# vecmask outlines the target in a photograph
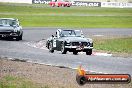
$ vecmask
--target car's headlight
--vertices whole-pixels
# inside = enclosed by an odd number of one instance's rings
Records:
[[[93,43],[93,40],[89,38],[88,37],[88,41],[91,43]]]
[[[68,38],[66,42],[69,43],[70,43],[70,40]]]
[[[19,32],[19,29],[18,28],[14,28],[14,32]]]
[[[10,35],[17,35],[17,33],[15,31],[14,33],[10,33]]]
[[[71,44],[70,40],[67,40],[66,43],[67,46],[70,46]]]

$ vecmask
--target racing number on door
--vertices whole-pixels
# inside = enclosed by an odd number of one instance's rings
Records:
[[[56,40],[53,40],[53,47],[56,47]]]

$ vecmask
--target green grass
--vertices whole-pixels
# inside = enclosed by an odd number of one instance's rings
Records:
[[[6,77],[2,78],[2,80],[0,80],[0,88],[51,88],[47,85],[45,86],[41,86],[34,83],[24,78],[22,78],[11,76],[7,75],[9,76],[4,76]]]
[[[132,9],[128,8],[123,8],[125,9],[119,8],[108,8],[86,7],[76,7],[64,8],[60,8],[56,7],[54,8],[48,6],[42,5],[34,5],[22,4],[24,5],[16,4],[6,4],[0,3],[0,18],[6,17],[10,17],[17,18],[21,21],[22,26],[35,27],[33,26],[42,27],[59,27],[80,28],[132,28]]]
[[[127,53],[131,54],[132,52],[132,37],[128,38],[124,38],[114,39],[104,39],[100,40],[96,39],[94,41],[94,48],[98,50],[103,50],[112,52]]]

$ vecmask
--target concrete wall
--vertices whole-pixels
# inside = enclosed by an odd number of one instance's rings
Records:
[[[75,1],[83,1],[96,2],[132,2],[132,0],[72,0]]]

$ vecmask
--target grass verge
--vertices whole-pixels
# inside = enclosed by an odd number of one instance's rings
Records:
[[[0,79],[0,88],[51,88],[47,86],[42,87],[24,78],[21,78],[8,75],[8,76],[3,77],[1,81]]]
[[[94,48],[98,50],[102,50],[111,52],[126,53],[132,54],[132,37],[128,37],[130,38],[120,38],[114,39],[116,38],[112,39],[95,39],[94,42]]]
[[[48,27],[59,27],[82,28],[132,28],[132,9],[128,8],[108,8],[86,7],[77,7],[63,8],[59,8],[57,7],[53,8],[48,6],[40,5],[32,5],[22,4],[24,5],[17,4],[19,5],[13,4],[6,4],[0,3],[0,18],[4,18],[8,17],[13,18],[11,17],[20,19],[22,26],[27,26]]]

